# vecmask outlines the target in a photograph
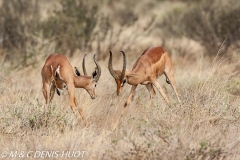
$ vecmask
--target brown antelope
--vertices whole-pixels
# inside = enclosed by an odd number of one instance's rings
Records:
[[[42,77],[43,89],[42,87],[44,97],[46,101],[46,105],[50,103],[54,96],[55,90],[60,95],[59,89],[67,88],[69,95],[70,106],[74,113],[75,113],[76,108],[78,105],[75,95],[74,90],[76,88],[83,88],[88,92],[92,99],[96,98],[95,92],[95,88],[98,80],[99,80],[101,73],[101,69],[95,58],[96,55],[94,55],[94,61],[97,67],[96,68],[92,75],[93,76],[87,76],[86,73],[85,64],[84,66],[85,55],[83,59],[83,64],[84,76],[80,75],[80,73],[75,66],[75,71],[77,75],[75,75],[72,67],[67,58],[62,54],[51,54],[46,60],[41,73]],[[84,115],[81,108],[79,106],[78,110],[85,124],[86,126],[87,124]],[[77,114],[76,117],[78,117]]]
[[[111,74],[114,78],[116,82],[117,86],[117,96],[120,93],[125,83],[126,82],[132,86],[130,94],[124,106],[124,110],[130,102],[138,85],[138,84],[145,85],[148,90],[150,94],[150,100],[149,107],[151,106],[152,102],[153,99],[156,94],[153,86],[155,86],[160,93],[163,97],[167,104],[170,105],[169,99],[167,97],[159,83],[157,82],[157,78],[163,74],[166,76],[166,82],[171,85],[178,99],[179,103],[181,103],[178,94],[176,87],[176,83],[174,77],[172,61],[167,52],[161,47],[152,47],[147,49],[141,54],[141,55],[135,63],[132,69],[133,70],[126,69],[126,59],[125,52],[121,51],[123,55],[123,69],[121,70],[113,70],[112,65],[112,52],[110,51],[110,55],[108,64],[108,68]]]

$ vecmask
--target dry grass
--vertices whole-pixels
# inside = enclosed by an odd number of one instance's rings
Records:
[[[84,127],[83,123],[78,123],[68,104],[68,96],[65,90],[60,97],[55,95],[54,99],[49,108],[45,108],[44,103],[44,99],[41,92],[41,81],[40,72],[44,59],[39,63],[36,68],[27,68],[7,74],[3,68],[0,73],[1,82],[0,95],[0,122],[0,145],[1,151],[10,151],[14,150],[19,151],[60,150],[58,151],[68,150],[72,151],[83,150],[87,151],[84,158],[89,159],[204,159],[236,159],[240,158],[239,115],[240,114],[239,105],[240,101],[238,97],[230,94],[231,88],[231,80],[234,75],[234,65],[228,64],[226,60],[217,58],[212,63],[208,63],[204,58],[200,58],[194,65],[181,66],[175,61],[175,75],[183,104],[182,107],[178,104],[171,87],[165,83],[165,78],[161,77],[159,81],[164,86],[173,105],[169,108],[158,93],[151,108],[146,108],[149,100],[149,95],[145,87],[141,86],[138,89],[134,100],[129,107],[124,119],[117,128],[113,130],[115,124],[130,90],[130,86],[126,85],[123,92],[120,97],[115,95],[115,84],[106,67],[107,61],[99,61],[102,68],[102,75],[97,88],[98,99],[91,100],[87,92],[82,89],[77,89],[76,94],[87,119],[90,124],[89,128]],[[89,73],[95,67],[91,63],[92,53],[87,58],[88,64],[87,68]],[[75,56],[70,60],[73,65],[78,65],[81,60],[81,56]],[[115,68],[121,67],[121,63],[114,65]]]

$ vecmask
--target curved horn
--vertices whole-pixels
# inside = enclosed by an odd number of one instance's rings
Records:
[[[124,52],[123,51],[119,51],[122,52],[123,56],[123,67],[120,79],[123,80],[125,75],[126,67],[126,56]]]
[[[95,78],[96,83],[99,79],[101,75],[101,68],[97,61],[96,60],[96,54],[94,54],[94,58],[93,58],[95,63],[97,67],[97,74]]]
[[[111,75],[116,79],[120,78],[118,76],[114,71],[112,67],[112,53],[113,52],[109,51],[110,55],[108,64],[108,68]]]
[[[88,75],[87,74],[85,66],[85,56],[88,54],[85,54],[83,58],[82,65],[83,70],[84,74],[84,75]]]

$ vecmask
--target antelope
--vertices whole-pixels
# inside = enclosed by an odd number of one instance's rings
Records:
[[[76,67],[75,68],[75,75],[73,69],[67,58],[62,54],[51,54],[46,60],[41,72],[42,78],[43,87],[42,88],[43,94],[46,101],[46,105],[50,103],[54,96],[54,95],[56,89],[57,94],[60,95],[59,89],[67,88],[69,96],[69,100],[70,106],[73,112],[76,114],[76,112],[75,111],[78,105],[74,91],[75,88],[84,88],[88,93],[91,97],[93,100],[96,96],[95,91],[96,86],[101,74],[101,68],[95,58],[96,54],[95,54],[93,58],[96,65],[96,69],[95,70],[92,74],[92,76],[88,76],[86,72],[85,65],[85,58],[86,54],[83,58],[83,65],[84,75],[80,75],[80,73]],[[79,106],[78,110],[85,124],[86,126],[87,124],[84,115],[81,108]],[[78,117],[77,114],[76,117]]]
[[[119,95],[126,82],[132,86],[131,91],[126,102],[125,101],[123,113],[127,106],[130,102],[134,95],[136,89],[139,84],[145,85],[148,90],[150,94],[150,98],[149,107],[152,105],[152,101],[156,94],[153,86],[155,86],[162,96],[168,105],[170,106],[170,102],[159,83],[157,82],[157,78],[164,74],[166,78],[166,82],[171,85],[178,99],[179,103],[181,103],[178,94],[176,87],[176,84],[173,71],[173,66],[172,61],[169,55],[162,47],[158,46],[159,47],[153,47],[149,48],[144,51],[135,63],[132,70],[126,69],[126,56],[124,52],[120,51],[123,56],[123,70],[113,70],[112,63],[112,53],[113,52],[109,51],[110,55],[108,64],[108,68],[110,73],[114,78],[117,85],[117,95]]]

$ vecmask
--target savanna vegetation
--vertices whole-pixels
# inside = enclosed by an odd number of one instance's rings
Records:
[[[97,1],[71,0],[29,0],[0,0],[0,138],[0,153],[14,151],[87,151],[82,159],[228,159],[240,159],[240,75],[239,71],[240,49],[240,0],[200,0],[154,0],[150,1],[106,0]],[[150,109],[147,106],[150,98],[148,92],[144,86],[138,87],[136,97],[131,103],[124,118],[116,129],[114,128],[130,91],[130,86],[126,84],[120,96],[116,96],[116,85],[107,68],[109,55],[108,51],[112,49],[114,68],[122,69],[122,58],[120,50],[126,51],[127,59],[127,68],[131,68],[143,50],[149,47],[161,45],[169,52],[173,60],[175,77],[182,104],[179,104],[171,87],[165,81],[165,76],[160,77],[159,81],[170,99],[172,106],[168,106],[158,92]],[[88,54],[86,61],[86,67],[89,74],[95,67],[92,58],[96,54],[102,69],[102,73],[96,89],[97,98],[92,100],[86,91],[82,89],[75,90],[78,101],[90,126],[86,128],[82,121],[76,118],[69,106],[67,90],[61,91],[61,96],[55,96],[50,106],[46,107],[42,91],[41,70],[46,58],[52,53],[62,53],[66,55],[72,65],[81,68],[81,62],[84,54]],[[61,157],[65,159],[74,159],[74,157],[68,158]],[[9,155],[4,159],[10,159]],[[35,156],[31,154],[31,159]]]

